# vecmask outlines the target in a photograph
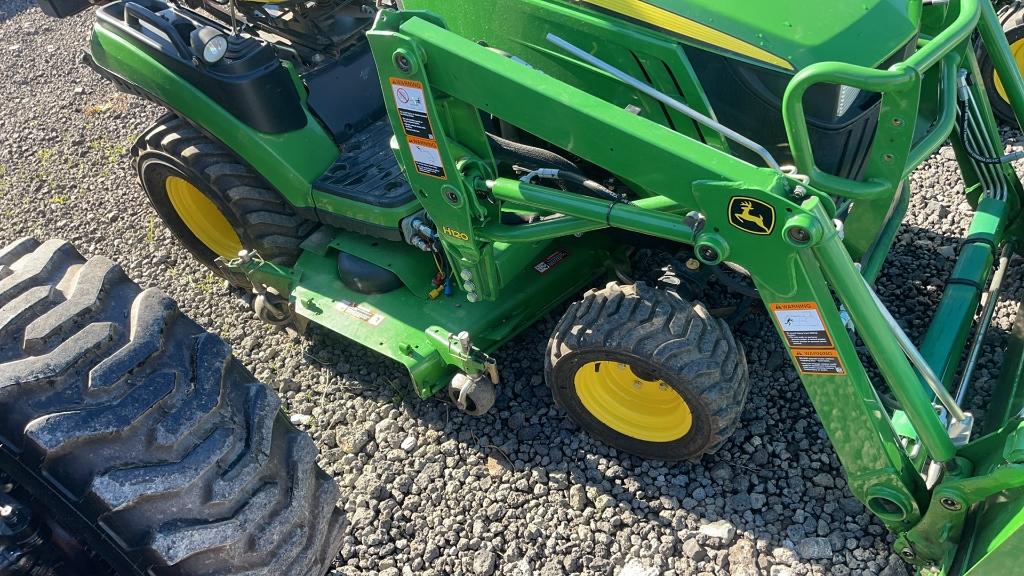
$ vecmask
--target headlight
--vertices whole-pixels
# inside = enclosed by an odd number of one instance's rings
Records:
[[[227,37],[217,29],[208,26],[204,26],[193,31],[190,36],[191,47],[194,54],[208,64],[212,64],[217,62],[223,58],[227,51],[228,45]]]

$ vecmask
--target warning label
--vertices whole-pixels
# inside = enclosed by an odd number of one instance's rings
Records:
[[[393,94],[404,131],[409,136],[426,139],[433,140],[434,136],[428,113],[422,84],[418,82],[395,78],[391,78],[390,81]]]
[[[437,144],[433,141],[409,136],[407,139],[411,154],[418,172],[422,174],[438,178],[445,179],[446,175]]]
[[[845,370],[836,351],[832,350],[797,350],[792,351],[798,366],[801,373],[823,375],[846,375]]]
[[[535,271],[542,275],[545,274],[565,260],[570,255],[565,249],[559,249],[548,256],[534,266]]]
[[[341,312],[365,322],[375,327],[381,324],[384,320],[384,316],[369,309],[360,306],[352,302],[343,299],[336,304],[336,308]]]
[[[832,348],[833,344],[816,304],[811,302],[795,303],[772,304],[771,308],[791,348]]]

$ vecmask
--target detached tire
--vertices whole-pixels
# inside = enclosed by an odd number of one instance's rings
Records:
[[[240,278],[228,278],[215,262],[217,257],[234,258],[241,249],[254,250],[265,260],[291,267],[301,252],[300,246],[317,224],[299,216],[277,191],[230,151],[175,115],[169,114],[159,120],[139,138],[132,150],[135,165],[143,188],[159,216],[177,238],[197,259],[219,275],[238,285],[246,286]]]
[[[1016,125],[1017,121],[1001,81],[981,40],[976,43],[976,55],[978,59],[980,73],[986,89],[987,94],[996,118],[1002,122],[1012,126]],[[1024,2],[1017,0],[1002,7],[998,12],[998,17],[1018,68],[1024,70]]]
[[[292,427],[279,408],[279,398],[232,357],[229,346],[180,313],[173,301],[157,289],[140,290],[113,261],[100,257],[85,260],[67,242],[24,239],[0,250],[0,453],[0,469],[53,519],[121,574],[186,576],[248,574],[322,576],[335,556],[344,522],[335,483],[314,463],[317,451],[310,437]]]
[[[612,283],[603,289],[587,291],[582,300],[571,305],[557,325],[548,343],[545,376],[556,403],[568,412],[569,416],[593,437],[620,450],[646,458],[665,460],[694,459],[718,449],[737,427],[749,387],[745,355],[724,322],[711,316],[701,303],[691,304],[674,293],[655,289],[641,282],[629,286]]]

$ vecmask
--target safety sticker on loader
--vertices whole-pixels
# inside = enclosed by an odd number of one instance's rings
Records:
[[[827,375],[845,375],[846,373],[838,354],[834,349],[820,350],[793,349],[792,352],[800,372],[804,374]]]
[[[391,87],[403,128],[408,136],[432,140],[434,136],[426,105],[423,84],[418,82],[395,78],[390,78]]]
[[[342,300],[336,304],[336,308],[342,312],[375,327],[381,324],[385,317],[381,314],[357,304],[346,300]]]
[[[425,175],[446,180],[446,175],[437,144],[431,140],[409,136],[407,140],[412,157],[418,172]]]
[[[816,304],[812,302],[803,302],[801,303],[783,303],[771,304],[771,309],[788,343],[791,348],[833,348],[833,343]]]

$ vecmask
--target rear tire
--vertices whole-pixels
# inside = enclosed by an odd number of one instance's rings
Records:
[[[228,345],[179,312],[173,300],[157,289],[140,290],[113,261],[100,257],[85,260],[66,242],[25,239],[0,250],[0,445],[0,468],[21,488],[42,504],[47,514],[122,574],[171,574],[184,576],[246,574],[322,576],[335,557],[344,523],[335,483],[315,463],[317,450],[309,436],[293,428],[279,408],[280,399],[233,358]]]
[[[227,276],[215,262],[218,256],[229,259],[235,257],[239,249],[256,250],[264,260],[291,267],[301,253],[300,245],[311,233],[317,224],[297,215],[292,207],[260,176],[221,144],[214,141],[185,121],[169,113],[159,120],[139,138],[132,150],[134,161],[142,186],[159,216],[181,243],[201,262],[222,277],[245,288],[242,279]],[[172,201],[169,185],[174,177],[184,180],[199,193],[197,209],[191,217]],[[217,222],[218,218],[214,211],[218,212],[234,232],[234,238],[211,235],[210,221]],[[221,248],[236,243],[235,247]],[[213,206],[203,203],[204,198]]]
[[[976,45],[976,55],[978,59],[979,68],[993,112],[998,120],[1011,126],[1016,126],[1017,120],[1010,104],[1000,87],[992,62],[980,39]],[[1018,0],[1010,3],[999,10],[998,16],[1008,43],[1017,60],[1019,66],[1024,65],[1024,3]]]
[[[573,420],[595,438],[622,451],[650,459],[671,460],[694,459],[718,449],[737,427],[749,387],[745,355],[724,321],[711,317],[703,305],[689,303],[673,292],[655,289],[642,282],[626,286],[611,282],[604,289],[587,291],[582,300],[571,305],[555,328],[547,349],[545,376],[556,404],[565,409]]]

